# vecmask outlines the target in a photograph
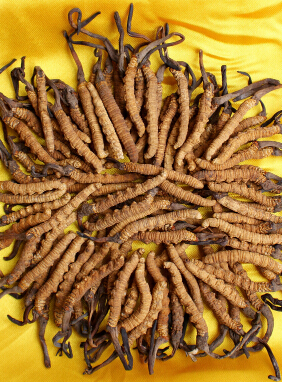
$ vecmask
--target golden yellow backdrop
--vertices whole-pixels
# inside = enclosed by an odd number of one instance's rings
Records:
[[[282,1],[247,0],[193,1],[186,0],[146,1],[142,0],[134,2],[135,10],[133,18],[132,29],[154,38],[157,26],[169,22],[170,30],[183,33],[187,38],[184,43],[170,49],[170,56],[175,59],[187,61],[195,71],[197,78],[201,75],[198,66],[198,49],[204,50],[204,61],[206,69],[215,74],[220,83],[220,66],[226,63],[229,92],[246,85],[247,79],[236,70],[248,71],[254,81],[269,77],[281,79],[282,57]],[[251,354],[250,359],[243,358],[219,361],[206,357],[194,363],[181,351],[169,362],[156,362],[154,375],[148,376],[147,365],[142,365],[135,354],[133,371],[128,372],[124,371],[121,363],[117,360],[109,366],[90,376],[81,375],[85,368],[82,351],[79,347],[80,340],[75,336],[70,337],[74,354],[73,359],[55,356],[56,351],[51,340],[57,329],[51,320],[47,327],[46,338],[52,365],[51,369],[45,369],[38,334],[37,323],[20,328],[12,323],[5,317],[9,314],[20,320],[23,312],[23,301],[16,301],[8,295],[0,301],[0,357],[1,379],[7,381],[97,381],[101,379],[108,381],[143,381],[146,377],[151,381],[180,381],[187,379],[199,381],[264,381],[273,370],[265,350],[257,354]],[[60,78],[75,87],[76,82],[76,69],[62,33],[64,29],[70,31],[67,19],[68,11],[74,7],[80,7],[85,18],[97,11],[102,12],[92,23],[89,29],[94,32],[105,35],[117,46],[118,36],[113,16],[114,11],[119,11],[124,27],[125,25],[130,2],[123,0],[106,2],[57,0],[44,0],[27,2],[22,0],[0,0],[1,28],[0,48],[1,54],[0,67],[15,57],[17,61],[12,67],[19,66],[21,56],[26,56],[26,76],[29,80],[35,65],[40,65],[50,78]],[[282,314],[275,313],[275,331],[270,344],[282,368]],[[268,94],[263,100],[269,116],[281,108],[282,90]],[[76,47],[87,76],[90,72],[94,59],[92,49],[85,47]],[[274,157],[257,163],[282,177],[281,158]],[[9,96],[14,96],[8,70],[0,76],[0,91]],[[0,268],[5,275],[14,266],[16,259],[7,263],[2,258],[11,250],[1,251]],[[166,77],[164,91],[171,91],[171,81]],[[0,169],[0,179],[5,179],[8,175],[1,164]],[[161,63],[156,53],[152,61],[156,68]],[[276,292],[277,297],[282,299],[282,292]],[[213,320],[214,331],[211,335],[211,341],[216,333]],[[135,44],[133,40],[127,37],[126,41]],[[275,138],[282,141],[280,135]],[[260,111],[258,106],[254,113]],[[209,319],[214,320],[210,314]]]

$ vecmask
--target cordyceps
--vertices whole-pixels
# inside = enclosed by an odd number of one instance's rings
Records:
[[[119,45],[117,51],[106,37],[88,31],[86,27],[100,12],[94,14],[83,21],[79,8],[73,8],[68,15],[73,31],[65,36],[77,67],[78,83],[77,90],[59,79],[50,80],[37,65],[30,83],[25,77],[25,58],[21,58],[21,66],[11,71],[17,102],[0,92],[0,106],[3,123],[3,138],[0,142],[0,158],[11,179],[0,182],[0,200],[5,204],[0,226],[14,224],[0,235],[0,249],[8,246],[16,239],[12,252],[4,260],[18,259],[13,269],[0,279],[0,298],[8,294],[16,298],[26,297],[22,322],[8,315],[9,320],[20,326],[37,321],[45,366],[50,367],[51,363],[45,339],[45,331],[55,295],[54,322],[60,329],[52,340],[60,355],[73,356],[68,340],[74,328],[84,341],[81,345],[87,367],[85,374],[91,374],[119,357],[126,371],[133,368],[132,348],[135,341],[141,361],[148,362],[149,373],[153,374],[156,361],[172,359],[177,350],[186,352],[192,360],[208,355],[218,359],[240,357],[266,348],[275,369],[275,381],[280,378],[279,368],[268,344],[275,323],[270,308],[281,309],[281,302],[268,294],[261,300],[257,293],[278,291],[282,289],[279,277],[282,267],[281,217],[274,213],[281,211],[281,177],[255,166],[238,164],[242,161],[282,155],[282,143],[257,139],[281,133],[280,111],[259,127],[251,128],[266,119],[265,106],[259,116],[243,119],[245,113],[258,103],[264,94],[281,87],[278,80],[267,78],[228,94],[226,66],[222,66],[222,87],[218,86],[214,74],[205,72],[202,50],[199,59],[202,77],[197,81],[190,64],[168,58],[167,48],[183,41],[185,36],[176,32],[169,33],[168,24],[157,29],[155,41],[130,29],[134,5],[130,5],[127,32],[130,37],[142,38],[147,42],[134,46],[124,43],[124,32],[118,11],[114,16],[119,35]],[[89,83],[85,78],[81,63],[74,49],[74,44],[94,47],[95,60]],[[164,76],[167,66],[177,82],[177,92],[168,92],[162,107],[162,84],[168,85]],[[219,325],[219,335],[209,345],[208,336],[210,322],[204,318],[209,307]],[[235,345],[221,356],[214,352],[228,334]],[[242,267],[246,263],[251,264],[266,281],[253,281]],[[155,73],[150,66],[149,58],[157,49],[164,63]],[[203,245],[203,257],[195,259],[187,250],[190,245]],[[187,328],[190,323],[197,328],[196,344],[188,343]],[[140,241],[160,246],[146,256]],[[95,364],[113,343],[113,354],[99,365]],[[248,332],[240,319],[240,311],[252,326]],[[74,233],[68,226],[75,222],[83,232]],[[204,91],[194,97],[193,92],[202,82]],[[88,35],[87,41],[74,41],[75,35]],[[250,199],[254,202],[239,201],[228,193]],[[248,98],[237,110],[230,104]],[[26,95],[19,95],[19,82],[25,85]],[[102,69],[102,53],[105,49],[107,55],[106,62]],[[91,43],[89,37],[98,39],[101,44]],[[123,148],[130,159],[120,163],[124,158]],[[102,174],[103,165],[112,173]],[[251,142],[249,148],[240,147]],[[168,43],[170,37],[177,41]]]
[[[38,99],[37,103],[38,109],[38,113],[40,117],[42,125],[42,129],[44,133],[47,150],[51,155],[54,151],[54,138],[53,129],[50,117],[47,108],[48,103],[47,98],[46,85],[46,81],[45,74],[42,69],[38,66],[34,68],[37,85],[37,95]]]
[[[14,117],[12,112],[7,109],[2,100],[0,100],[1,115],[4,123],[8,126],[15,130],[19,135],[19,136],[25,143],[30,149],[32,153],[36,155],[38,159],[45,163],[56,163],[56,161],[48,154],[37,140],[24,122]]]
[[[134,80],[138,65],[144,60],[148,60],[150,56],[161,44],[162,48],[177,44],[184,40],[184,35],[173,33],[153,42],[148,45],[141,51],[132,56],[124,79],[125,85],[125,94],[127,102],[127,109],[136,127],[140,137],[145,133],[145,126],[138,112],[135,99],[134,90]],[[158,122],[157,103],[155,97],[157,83],[157,79],[154,73],[150,68],[148,63],[144,63],[142,68],[147,84],[146,98],[147,120],[148,146],[149,144],[148,151],[145,155],[145,158],[152,158],[156,153],[158,145]],[[180,36],[182,40],[172,43],[168,43],[164,44],[165,41],[174,36],[175,35]]]
[[[84,157],[86,161],[92,165],[97,171],[98,173],[102,171],[102,165],[99,159],[89,148],[79,137],[76,133],[72,126],[71,122],[68,117],[64,112],[61,106],[59,93],[55,86],[54,87],[49,80],[49,83],[54,91],[55,95],[55,103],[52,110],[56,117],[66,140],[68,140],[73,148],[77,151],[78,154]]]
[[[84,72],[80,61],[74,49],[70,39],[66,32],[64,30],[64,35],[67,40],[71,53],[74,59],[78,69],[77,73],[78,85],[78,91],[84,112],[91,132],[92,140],[95,150],[99,158],[105,158],[108,154],[104,149],[104,145],[103,136],[96,116],[94,110],[94,106],[92,102],[91,94],[87,87],[87,83],[85,80]]]
[[[210,146],[207,150],[205,156],[207,160],[210,160],[225,141],[229,139],[230,136],[234,131],[237,126],[242,120],[244,116],[247,112],[249,110],[256,105],[257,105],[261,97],[266,94],[270,91],[275,90],[282,86],[278,85],[276,86],[270,87],[259,91],[255,93],[255,95],[251,98],[246,100],[241,104],[236,112],[233,117],[231,117],[216,139],[212,142]],[[214,159],[215,165],[217,163]]]
[[[123,163],[120,163],[116,161],[113,161],[113,165],[120,170],[125,170],[125,171],[137,173],[149,176],[159,175],[163,169],[163,168],[149,164],[143,164],[127,162]],[[182,174],[172,170],[166,170],[167,175],[167,179],[181,183],[186,184],[194,188],[203,188],[203,183],[197,179],[190,175]],[[109,157],[108,160],[112,161]]]
[[[212,101],[214,90],[213,84],[208,81],[203,64],[203,53],[204,52],[200,51],[200,63],[203,79],[204,77],[204,92],[201,98],[199,107],[199,111],[196,118],[196,122],[193,130],[183,145],[179,150],[175,159],[175,163],[176,169],[183,171],[183,160],[185,156],[189,164],[189,170],[192,171],[195,169],[195,164],[193,164],[193,148],[198,142],[204,130],[206,124],[208,120],[212,113]],[[187,154],[189,154],[189,158],[188,160]]]

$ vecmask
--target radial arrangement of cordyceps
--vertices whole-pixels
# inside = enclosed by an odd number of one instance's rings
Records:
[[[67,15],[72,31],[63,33],[77,68],[77,90],[61,80],[49,78],[42,67],[36,66],[30,83],[25,76],[25,56],[11,74],[16,99],[10,99],[0,92],[0,113],[3,124],[4,140],[0,142],[0,158],[3,165],[10,173],[11,179],[0,182],[0,202],[4,203],[4,214],[0,219],[0,226],[9,228],[0,233],[0,250],[14,243],[13,250],[4,260],[18,259],[11,272],[0,277],[0,298],[7,294],[15,298],[24,298],[25,308],[22,321],[8,315],[9,320],[20,326],[38,321],[45,366],[50,367],[51,361],[45,340],[45,329],[51,314],[59,330],[52,341],[59,354],[72,358],[71,334],[74,329],[83,339],[82,346],[86,364],[85,374],[91,374],[118,358],[126,370],[133,369],[133,354],[138,352],[141,360],[148,363],[149,374],[153,374],[155,362],[170,360],[177,351],[183,351],[194,361],[206,355],[218,359],[240,357],[266,348],[276,373],[270,379],[280,381],[280,371],[274,355],[268,343],[273,332],[274,320],[271,310],[282,310],[282,302],[269,294],[282,289],[280,281],[282,253],[282,217],[274,214],[282,210],[282,178],[253,165],[241,164],[246,160],[282,155],[282,144],[271,140],[272,135],[281,134],[280,110],[267,120],[262,97],[282,86],[278,80],[268,78],[253,83],[248,73],[239,72],[249,78],[248,86],[228,94],[226,66],[221,67],[222,78],[218,79],[204,68],[204,52],[198,51],[201,76],[198,80],[188,62],[174,60],[169,55],[169,47],[184,41],[185,37],[179,32],[169,33],[168,25],[158,27],[154,40],[132,29],[133,7],[131,3],[126,28],[127,36],[141,39],[135,47],[124,43],[125,32],[117,11],[114,16],[119,36],[118,50],[105,36],[88,31],[87,27],[101,12],[96,13],[83,21],[80,8],[73,8]],[[94,48],[95,62],[88,82],[75,48],[78,43]],[[205,309],[211,309],[218,322],[218,336],[211,342],[209,336],[209,323],[204,316]],[[177,90],[163,97],[162,85],[166,68]],[[263,281],[253,281],[241,264],[253,264]],[[155,53],[164,61],[156,73],[151,68],[150,57]],[[195,326],[197,334],[195,343],[188,343],[186,332],[189,325]],[[198,245],[202,257],[192,258],[186,251],[190,245]],[[233,348],[222,352],[218,349],[228,335],[234,343]],[[262,110],[257,116],[246,118],[246,113],[260,103]],[[156,245],[148,255],[140,242]],[[79,228],[65,233],[65,229],[76,222]],[[109,347],[112,354],[106,359],[104,353]],[[13,60],[1,69],[1,73],[13,64]],[[27,95],[22,95],[22,83]],[[49,309],[54,298],[54,309]]]

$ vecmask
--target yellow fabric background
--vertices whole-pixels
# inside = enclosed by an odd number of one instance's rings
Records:
[[[262,0],[212,1],[187,0],[147,1],[142,0],[134,2],[135,10],[133,18],[132,29],[154,38],[156,28],[168,21],[171,31],[179,31],[187,37],[184,43],[169,50],[170,56],[175,59],[188,61],[198,78],[200,74],[198,67],[198,50],[203,48],[205,68],[215,74],[220,84],[220,68],[223,63],[227,65],[228,84],[230,92],[246,85],[246,77],[237,74],[237,70],[249,71],[254,81],[269,77],[281,79],[282,55],[282,2],[273,0],[266,2]],[[1,379],[7,381],[73,381],[100,380],[120,382],[129,380],[142,381],[147,377],[152,381],[178,381],[189,378],[198,382],[223,380],[236,381],[245,380],[258,381],[267,380],[267,375],[274,372],[265,350],[257,354],[252,354],[249,360],[243,357],[233,360],[218,361],[207,357],[194,363],[180,351],[168,363],[156,362],[154,375],[148,376],[147,366],[140,363],[135,351],[134,369],[126,373],[118,360],[90,377],[81,375],[85,368],[82,351],[79,347],[80,340],[74,335],[70,338],[75,358],[55,357],[56,350],[53,346],[51,340],[57,329],[51,320],[47,327],[46,336],[52,367],[48,371],[43,364],[42,353],[39,341],[37,324],[19,327],[11,323],[6,317],[7,313],[16,318],[21,320],[23,309],[23,301],[17,301],[7,296],[0,301],[0,357]],[[130,1],[125,0],[100,3],[89,1],[45,0],[28,2],[21,0],[0,0],[1,20],[1,67],[14,57],[18,59],[14,67],[19,65],[21,56],[26,56],[26,76],[29,80],[35,65],[40,65],[50,78],[60,78],[75,87],[76,83],[76,69],[62,34],[63,29],[70,31],[67,20],[68,11],[74,7],[80,7],[85,18],[98,10],[103,13],[93,21],[89,30],[105,35],[117,46],[118,33],[114,24],[113,14],[117,9],[125,26]],[[270,344],[281,367],[282,363],[281,341],[282,315],[275,312],[275,332],[271,339]],[[267,95],[263,100],[269,116],[281,108],[282,89]],[[76,47],[87,76],[94,61],[92,50],[85,47]],[[255,162],[264,168],[282,176],[281,158],[273,157],[267,160]],[[0,90],[8,96],[13,96],[10,78],[7,71],[0,76]],[[0,268],[5,274],[11,270],[17,260],[6,262],[0,257]],[[212,315],[207,312],[206,318],[212,326],[210,337],[211,341],[216,334],[216,326]],[[164,92],[172,92],[173,80],[166,74]],[[1,163],[0,168],[0,179],[6,179],[8,175]],[[152,62],[156,69],[161,62],[156,53]],[[282,293],[277,291],[276,296],[281,299]],[[10,250],[0,252],[5,256]],[[136,43],[131,39],[127,38],[127,42]],[[258,106],[253,113],[261,111]],[[277,140],[281,141],[281,136],[276,136]]]

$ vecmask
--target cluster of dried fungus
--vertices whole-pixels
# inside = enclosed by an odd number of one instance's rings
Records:
[[[254,166],[239,164],[245,160],[281,155],[281,143],[257,140],[281,133],[280,112],[267,121],[261,96],[281,87],[278,80],[266,79],[249,85],[231,94],[227,91],[226,66],[222,67],[221,87],[213,75],[205,71],[202,50],[199,55],[202,76],[197,80],[190,66],[182,61],[176,62],[168,56],[168,46],[184,41],[184,36],[177,32],[169,34],[167,26],[158,28],[155,42],[131,30],[133,8],[131,4],[128,19],[127,34],[146,40],[135,48],[123,43],[124,31],[117,11],[114,16],[120,37],[117,51],[106,37],[89,32],[86,27],[99,13],[83,21],[80,9],[74,8],[68,13],[72,32],[64,34],[77,68],[78,85],[76,90],[61,80],[51,80],[38,65],[30,82],[25,77],[25,58],[11,73],[16,96],[14,101],[0,92],[0,108],[5,141],[0,143],[1,162],[10,172],[11,180],[0,182],[0,197],[5,212],[0,221],[1,226],[10,226],[0,235],[0,250],[14,244],[12,252],[5,260],[18,259],[14,269],[0,279],[1,297],[8,295],[26,300],[22,322],[8,316],[13,323],[20,325],[38,321],[45,366],[51,365],[44,334],[51,313],[59,330],[52,340],[59,353],[72,357],[72,349],[69,339],[74,328],[82,337],[86,366],[85,374],[91,374],[119,357],[126,371],[133,368],[132,348],[136,345],[141,361],[147,362],[150,374],[154,372],[155,361],[171,359],[177,350],[184,351],[194,360],[207,355],[217,359],[237,357],[267,348],[275,370],[274,380],[280,380],[279,368],[268,343],[275,325],[271,309],[281,310],[282,302],[268,294],[282,289],[279,277],[281,273],[282,217],[274,214],[282,209],[280,177]],[[78,43],[94,47],[96,60],[88,83],[74,47]],[[208,323],[202,313],[209,307],[219,323],[219,336],[210,344]],[[162,82],[166,68],[175,80],[178,90],[162,99]],[[243,267],[246,262],[254,265],[265,281],[252,281]],[[156,50],[164,62],[156,73],[151,69],[149,58]],[[219,355],[216,350],[228,334],[235,346]],[[189,258],[185,251],[191,244],[200,246],[201,258]],[[197,333],[195,344],[188,343],[185,334],[188,325],[193,325]],[[133,241],[158,244],[158,248],[145,256],[145,250]],[[260,102],[264,110],[256,117],[244,118],[245,114]],[[87,41],[74,41],[75,34],[85,34],[101,41],[101,45]],[[65,228],[77,221],[80,231],[65,233]],[[114,350],[109,358],[99,363],[108,346]],[[244,329],[240,314],[251,322],[251,330]],[[199,211],[198,207],[206,207],[205,219]],[[26,95],[19,95],[21,85],[25,86]],[[55,301],[53,312],[49,310],[52,297]],[[262,316],[266,318],[267,328],[262,328]],[[109,168],[116,168],[115,173],[104,173]],[[130,162],[120,163],[126,154]],[[105,53],[106,61],[102,69],[102,58]],[[241,202],[234,194],[246,199]],[[261,299],[256,293],[266,293]],[[245,100],[237,107],[237,100]],[[248,149],[241,147],[250,142]]]

